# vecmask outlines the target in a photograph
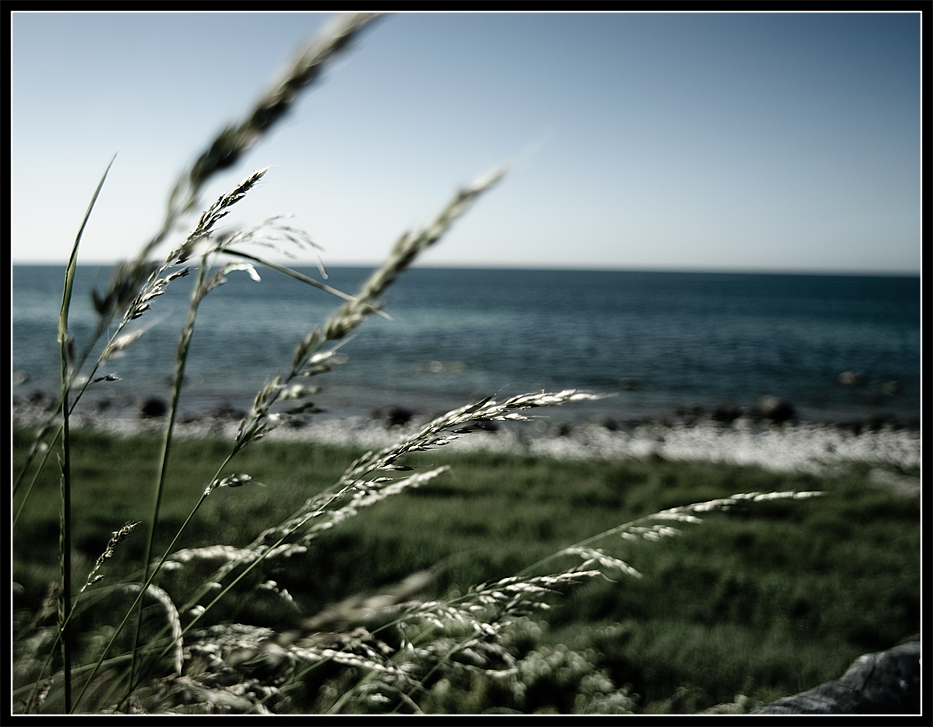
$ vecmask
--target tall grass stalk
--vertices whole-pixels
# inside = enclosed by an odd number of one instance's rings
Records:
[[[144,559],[143,580],[147,588],[149,583],[149,566],[155,534],[158,527],[160,511],[178,408],[191,339],[193,335],[199,304],[212,287],[204,285],[209,266],[209,252],[200,258],[194,283],[186,322],[182,330],[176,350],[176,358],[169,409],[164,431],[156,484]],[[251,175],[236,187],[230,194],[222,196],[202,217],[197,226],[188,238],[179,257],[184,258],[188,251],[209,236],[214,226],[264,175],[265,169]],[[131,671],[135,669],[137,648],[142,619],[141,601],[133,641]],[[133,686],[136,673],[130,673],[129,692]]]
[[[65,706],[67,710],[71,709],[71,682],[72,636],[69,621],[71,606],[72,582],[71,557],[72,546],[71,537],[71,477],[68,391],[71,385],[71,366],[74,361],[74,343],[68,329],[68,321],[80,242],[90,216],[113,162],[112,158],[100,180],[85,214],[78,232],[66,267],[61,307],[58,320],[58,342],[60,346],[60,399],[63,418],[62,428],[61,483],[61,519],[60,538],[62,581],[61,605],[59,611],[59,626],[62,636],[61,640],[63,661]]]
[[[189,346],[197,314],[197,308],[206,271],[206,258],[202,258],[198,267],[186,324],[183,330],[177,347],[175,372],[172,383],[172,390],[167,421],[165,425],[153,504],[151,512],[144,558],[143,581],[147,588],[149,583],[149,564],[151,559],[153,542],[159,522],[159,516],[170,454],[173,432],[175,424]],[[140,600],[137,614],[137,618],[132,650],[131,672],[128,687],[128,693],[132,690],[136,676],[135,672],[138,642],[142,621],[142,609]]]
[[[825,493],[818,491],[791,491],[766,493],[756,492],[735,494],[731,496],[668,509],[639,518],[594,535],[553,553],[523,569],[519,575],[531,573],[553,560],[569,556],[583,558],[585,567],[596,565],[606,568],[618,570],[623,574],[640,578],[641,574],[625,562],[608,555],[604,550],[592,546],[616,536],[629,541],[642,539],[657,542],[664,538],[680,535],[681,531],[668,523],[674,522],[687,523],[699,523],[703,521],[699,514],[717,511],[725,512],[745,504],[781,499],[803,499],[820,496]]]

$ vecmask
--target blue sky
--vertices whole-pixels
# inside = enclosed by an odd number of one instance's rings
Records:
[[[256,168],[271,166],[263,184],[241,203],[230,223],[252,223],[285,211],[323,247],[326,264],[371,264],[379,261],[401,233],[430,219],[455,189],[504,162],[513,162],[513,171],[422,259],[425,265],[761,271],[918,272],[920,267],[920,16],[916,13],[399,13],[374,24],[261,144],[207,190],[207,203]],[[109,262],[132,256],[159,227],[168,193],[181,170],[226,123],[240,119],[295,52],[334,16],[314,13],[14,13],[12,17],[12,262],[65,262],[95,185],[113,154],[118,154],[82,242],[81,262]]]

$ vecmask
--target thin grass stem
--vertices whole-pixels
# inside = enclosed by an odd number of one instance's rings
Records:
[[[172,388],[171,400],[163,437],[153,505],[144,558],[144,582],[149,583],[148,572],[154,539],[158,524],[176,418],[190,343],[196,321],[198,306],[203,297],[202,288],[208,264],[207,256],[201,258],[194,285],[186,323],[179,340],[176,355],[176,365]],[[133,644],[131,668],[135,671],[136,663],[136,655],[142,619],[142,608],[138,611]],[[129,691],[132,691],[136,675],[131,673]]]
[[[70,712],[72,694],[71,690],[72,635],[69,623],[72,573],[71,566],[71,474],[68,393],[71,382],[69,374],[74,357],[74,344],[68,330],[68,322],[79,247],[84,231],[115,157],[109,163],[96,188],[79,229],[66,267],[62,300],[58,321],[58,342],[60,346],[60,398],[63,415],[62,431],[61,486],[61,524],[60,533],[62,588],[59,616],[59,627],[62,634],[62,647],[65,705]]]

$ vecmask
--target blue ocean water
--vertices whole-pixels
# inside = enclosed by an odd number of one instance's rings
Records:
[[[401,405],[429,415],[493,394],[501,397],[532,391],[574,388],[612,395],[596,404],[564,406],[550,414],[556,418],[611,417],[620,421],[670,415],[681,405],[696,405],[707,411],[727,402],[744,409],[766,393],[792,402],[801,420],[836,421],[890,414],[903,422],[920,418],[920,277],[418,268],[408,271],[385,296],[385,309],[393,320],[371,317],[342,348],[348,363],[316,381],[324,388],[314,401],[331,416],[363,415],[380,406]],[[192,342],[181,409],[193,414],[226,402],[245,410],[268,377],[288,369],[296,343],[340,304],[334,296],[266,270],[260,283],[237,271],[203,301]],[[37,390],[53,393],[58,387],[56,329],[63,274],[61,266],[14,266],[12,299],[14,395],[25,397]],[[104,401],[127,410],[149,395],[167,397],[177,339],[185,317],[192,276],[176,280],[138,322],[147,332],[123,357],[110,361],[100,373],[117,372],[123,380],[95,384],[87,398],[89,405]],[[80,350],[97,323],[88,297],[92,288],[104,289],[112,272],[109,267],[79,266],[70,321]],[[370,271],[362,267],[330,269],[328,283],[351,294]],[[861,387],[842,386],[837,377],[850,370],[865,378]],[[315,268],[303,272],[319,278]]]

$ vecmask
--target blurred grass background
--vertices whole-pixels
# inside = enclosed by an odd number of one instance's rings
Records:
[[[322,536],[304,557],[273,577],[289,590],[307,617],[336,601],[360,593],[372,593],[419,570],[443,563],[433,596],[513,574],[557,550],[638,517],[671,507],[748,491],[825,490],[824,498],[767,502],[705,517],[702,524],[681,526],[682,536],[655,543],[615,538],[596,544],[643,572],[641,580],[619,575],[578,586],[553,600],[537,644],[595,650],[597,663],[618,684],[631,684],[642,712],[692,712],[731,700],[740,693],[765,702],[839,677],[860,654],[886,649],[920,631],[920,502],[872,487],[864,469],[852,468],[832,476],[770,472],[759,468],[653,459],[612,462],[571,462],[517,454],[459,453],[452,449],[409,456],[404,462],[417,468],[450,463],[452,470],[429,484],[377,504]],[[232,471],[251,474],[255,482],[238,489],[220,489],[209,498],[177,547],[247,544],[265,528],[286,518],[310,496],[332,485],[360,451],[342,447],[263,441],[242,451]],[[72,451],[76,583],[82,582],[112,533],[128,520],[145,518],[150,511],[159,446],[157,435],[115,436],[78,429]],[[59,485],[56,466],[48,463],[13,535],[13,579],[22,587],[14,606],[22,619],[38,610],[52,583],[58,580]],[[201,494],[230,444],[207,439],[175,440],[155,552],[162,552]],[[145,538],[133,535],[105,567],[105,585],[127,576],[142,556]],[[273,616],[245,603],[237,615],[242,621],[287,628]],[[30,433],[13,430],[13,468],[17,472],[32,441]],[[555,562],[557,570],[575,564]]]

